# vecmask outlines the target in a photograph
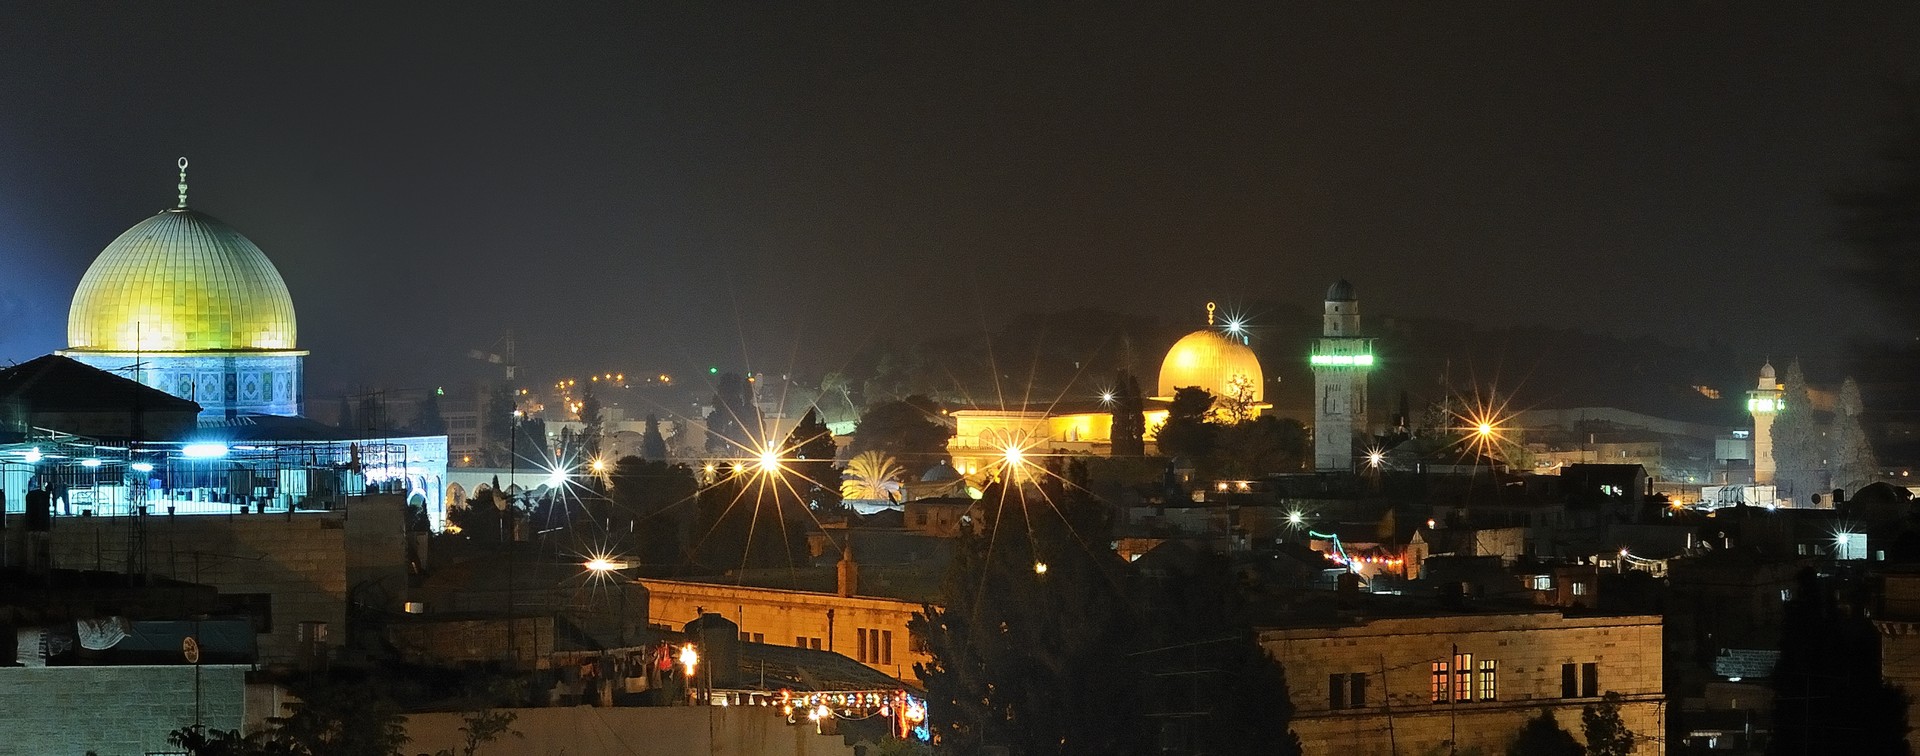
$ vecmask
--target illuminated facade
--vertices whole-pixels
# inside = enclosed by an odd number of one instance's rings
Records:
[[[1776,464],[1773,452],[1771,429],[1776,414],[1784,409],[1784,389],[1777,381],[1775,369],[1769,362],[1764,364],[1760,372],[1756,388],[1748,393],[1747,407],[1754,420],[1753,442],[1754,482],[1761,486],[1775,483]]]
[[[201,404],[203,417],[229,417],[241,414],[300,415],[303,401],[302,360],[306,353],[296,348],[296,315],[285,283],[262,251],[246,237],[220,221],[186,206],[185,159],[181,161],[179,204],[133,226],[108,245],[92,263],[77,288],[69,314],[69,347],[60,354]]]
[[[1367,377],[1375,362],[1372,339],[1360,337],[1358,302],[1351,284],[1343,279],[1330,287],[1326,296],[1323,324],[1323,337],[1315,341],[1309,363],[1315,376],[1316,405],[1314,430],[1315,468],[1321,471],[1350,471],[1354,467],[1354,439],[1364,436],[1367,426]]]

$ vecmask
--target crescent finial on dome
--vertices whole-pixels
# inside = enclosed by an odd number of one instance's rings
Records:
[[[183,209],[187,208],[187,194],[188,190],[187,177],[187,170],[189,163],[188,159],[183,156],[178,159],[177,164],[179,171],[179,182],[177,186],[178,192],[178,208]]]

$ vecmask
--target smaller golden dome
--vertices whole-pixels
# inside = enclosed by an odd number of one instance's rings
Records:
[[[1206,329],[1191,333],[1179,340],[1168,352],[1161,367],[1157,388],[1159,397],[1171,397],[1177,388],[1194,387],[1202,388],[1217,396],[1227,396],[1233,393],[1229,386],[1240,384],[1251,388],[1253,402],[1264,401],[1263,371],[1253,351],[1239,339],[1213,329]]]

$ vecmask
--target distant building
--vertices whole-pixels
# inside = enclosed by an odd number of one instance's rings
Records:
[[[1106,398],[1026,404],[997,404],[958,408],[949,412],[957,431],[949,446],[957,471],[973,476],[999,463],[1003,453],[1010,447],[1082,454],[1107,454],[1111,447],[1112,398]],[[1218,402],[1239,403],[1246,416],[1255,416],[1272,406],[1264,401],[1264,375],[1259,360],[1246,342],[1243,324],[1233,321],[1215,325],[1215,305],[1208,302],[1208,325],[1179,339],[1165,355],[1151,397],[1144,397],[1144,416],[1148,440],[1168,416],[1168,405],[1179,388],[1200,388],[1210,393]]]
[[[1365,437],[1368,426],[1368,375],[1374,366],[1373,341],[1360,336],[1359,307],[1353,286],[1344,279],[1329,287],[1324,304],[1323,336],[1315,341],[1309,360],[1315,377],[1315,407],[1314,438],[1315,470],[1329,472],[1349,472],[1354,470],[1354,444]]]
[[[1777,382],[1775,370],[1769,361],[1761,368],[1756,388],[1748,393],[1747,409],[1753,416],[1754,427],[1752,438],[1754,469],[1754,483],[1761,485],[1774,484],[1777,465],[1774,455],[1771,431],[1775,415],[1784,409],[1784,387]]]

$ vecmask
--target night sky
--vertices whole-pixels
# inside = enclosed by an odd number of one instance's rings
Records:
[[[1839,337],[1886,330],[1833,270],[1843,252],[1827,193],[1869,170],[1891,113],[1890,80],[1920,74],[1920,3],[1464,3],[1176,4],[1128,11],[1112,3],[1039,11],[944,3],[575,6],[386,3],[368,7],[244,2],[8,5],[0,32],[0,365],[64,347],[67,301],[90,259],[123,229],[172,204],[175,157],[191,158],[192,205],[244,231],[277,263],[295,298],[314,396],[352,384],[416,385],[477,368],[462,356],[514,328],[534,378],[578,370],[824,367],[876,336],[998,327],[1007,311],[1097,306],[1156,315],[1193,312],[1206,300],[1297,299],[1311,307],[1334,278],[1352,278],[1369,314],[1448,316],[1489,325],[1548,323],[1697,344],[1711,337],[1772,354],[1833,352]]]

